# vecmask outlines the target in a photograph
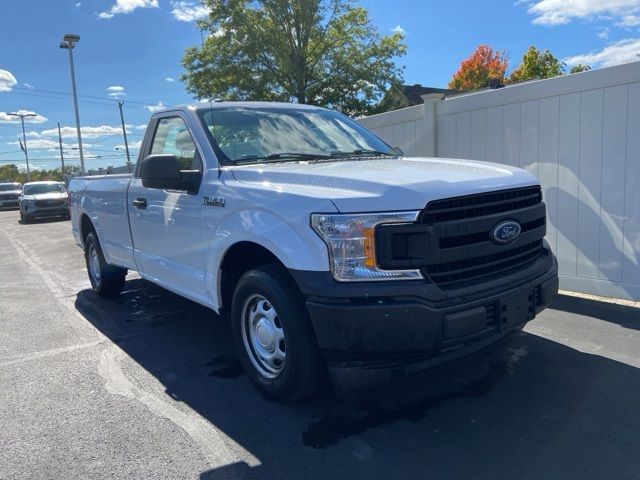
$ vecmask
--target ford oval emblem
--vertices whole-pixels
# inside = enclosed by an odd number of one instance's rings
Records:
[[[502,245],[506,245],[512,243],[518,237],[521,232],[521,225],[515,221],[511,220],[509,221],[505,221],[500,223],[493,228],[491,236],[493,242]]]

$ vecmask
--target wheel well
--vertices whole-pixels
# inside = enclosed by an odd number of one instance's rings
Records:
[[[235,287],[238,281],[245,272],[262,265],[273,264],[280,265],[285,268],[281,261],[272,253],[264,247],[252,242],[239,242],[230,247],[226,253],[220,267],[220,313],[225,315],[230,314],[231,304]]]
[[[87,215],[83,214],[81,218],[80,226],[81,232],[81,236],[83,243],[86,238],[86,237],[90,232],[95,230],[91,221]]]

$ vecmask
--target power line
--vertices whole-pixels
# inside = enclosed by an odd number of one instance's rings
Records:
[[[67,96],[72,96],[71,93],[58,91],[42,89],[13,86],[11,90],[24,90],[25,93],[30,92],[41,92],[51,94]],[[76,96],[84,98],[93,99],[111,102],[116,102],[120,99],[116,98],[112,98],[90,95],[85,95],[79,94]],[[127,99],[126,102],[140,105],[145,106],[154,106],[157,104],[153,103],[144,102],[136,100],[131,100]],[[17,93],[22,93],[20,92],[14,92]]]
[[[1,127],[13,128],[14,126],[20,128],[20,124],[16,122],[12,123],[8,123],[4,124],[0,124],[0,128]],[[32,130],[39,130],[41,131],[46,130],[50,130],[53,128],[49,127],[30,127],[32,126],[28,127]]]
[[[16,92],[12,91],[4,93],[12,93],[18,95],[22,95],[35,97],[52,99],[56,100],[65,101],[68,99],[67,98],[59,97],[51,95],[35,93],[21,92]],[[79,100],[79,102],[85,103],[96,104],[106,106],[111,104],[109,103],[90,100]]]

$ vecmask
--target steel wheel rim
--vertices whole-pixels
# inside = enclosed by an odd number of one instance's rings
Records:
[[[100,266],[98,254],[95,245],[91,245],[89,252],[89,272],[96,285],[100,284],[101,279]]]
[[[245,300],[242,310],[241,324],[242,336],[244,347],[254,367],[263,377],[271,379],[276,378],[283,370],[286,358],[286,348],[284,332],[274,305],[261,295],[255,294]]]

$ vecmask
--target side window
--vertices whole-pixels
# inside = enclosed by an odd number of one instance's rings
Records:
[[[175,155],[179,161],[180,170],[202,171],[202,161],[185,123],[180,117],[161,118],[157,125],[151,148],[151,154],[168,154]]]

